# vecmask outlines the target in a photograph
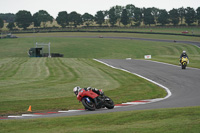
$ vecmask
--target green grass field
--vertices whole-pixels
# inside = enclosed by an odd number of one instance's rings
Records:
[[[0,133],[12,132],[19,133],[27,133],[25,132],[34,133],[92,133],[100,133],[104,132],[115,133],[170,133],[199,133],[200,129],[200,107],[186,107],[188,108],[166,109],[147,110],[139,111],[131,111],[111,113],[91,115],[76,116],[70,117],[46,118],[41,119],[21,120],[10,120],[0,121],[1,128]]]
[[[82,104],[77,101],[72,91],[73,87],[78,85],[82,87],[92,86],[104,90],[105,94],[111,97],[116,104],[129,101],[162,97],[166,95],[165,91],[157,86],[134,75],[118,70],[113,69],[91,59],[94,58],[108,58],[123,59],[128,58],[143,59],[146,54],[152,54],[152,60],[161,61],[177,65],[181,51],[186,50],[190,58],[190,67],[200,68],[200,50],[197,46],[177,43],[172,43],[152,42],[132,40],[97,38],[83,38],[79,37],[75,38],[64,38],[58,36],[99,36],[99,33],[48,33],[44,34],[16,34],[26,38],[8,39],[0,39],[0,115],[16,114],[21,113],[25,113],[29,105],[32,105],[32,112],[52,111],[83,108]],[[158,110],[142,111],[122,112],[110,114],[105,114],[57,118],[52,118],[32,120],[21,120],[16,122],[16,120],[0,121],[1,127],[0,132],[81,132],[78,127],[87,132],[163,132],[175,128],[174,132],[183,132],[188,131],[197,132],[200,124],[199,117],[199,107],[190,108]],[[64,58],[29,58],[27,54],[28,49],[34,46],[34,42],[51,42],[51,52],[64,54]],[[177,40],[191,40],[198,41],[199,38],[176,36],[149,35],[148,38],[168,39],[173,38]],[[107,36],[125,36],[145,38],[148,35],[130,34],[118,34],[106,33],[100,35]],[[94,128],[93,123],[97,122],[98,127]],[[180,123],[183,118],[186,119]],[[26,36],[34,36],[29,38]],[[188,124],[188,128],[184,127]],[[86,121],[83,124],[82,120]],[[102,117],[107,119],[101,119]],[[99,119],[100,121],[95,121]]]

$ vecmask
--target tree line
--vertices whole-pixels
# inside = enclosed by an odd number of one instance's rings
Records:
[[[154,7],[150,8],[139,8],[131,4],[124,6],[112,6],[109,10],[101,11],[97,11],[94,16],[88,13],[85,13],[82,15],[74,11],[68,14],[67,11],[62,11],[58,13],[56,20],[59,25],[64,28],[72,24],[75,27],[84,24],[87,26],[91,26],[95,23],[101,26],[105,24],[112,26],[116,26],[117,23],[120,27],[121,23],[125,26],[129,25],[134,26],[139,26],[143,23],[150,26],[152,24],[165,26],[163,25],[171,24],[175,26],[178,25],[182,25],[185,23],[190,26],[197,22],[198,25],[200,25],[200,6],[196,9],[189,7],[186,8],[182,7],[176,9],[174,8],[167,12],[165,9],[159,9]],[[46,10],[41,10],[32,15],[29,11],[24,10],[20,10],[15,14],[0,14],[0,28],[4,27],[4,20],[8,21],[7,29],[8,27],[11,31],[16,25],[20,28],[27,29],[32,23],[36,28],[43,27],[47,27],[47,22],[53,22],[53,18]]]

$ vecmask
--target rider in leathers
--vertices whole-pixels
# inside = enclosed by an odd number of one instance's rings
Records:
[[[188,54],[187,56],[186,51],[183,51],[180,57],[180,64],[182,60],[182,57],[187,57],[189,60]]]
[[[91,90],[97,94],[99,95],[103,95],[103,92],[102,92],[95,88],[88,87],[86,88],[82,88],[87,91]],[[83,89],[78,86],[75,87],[74,87],[73,91],[75,94],[77,96],[79,92],[80,91]]]
[[[99,89],[88,87],[87,88],[83,88],[83,89],[87,91],[91,90],[97,94],[102,96],[105,94],[103,92],[98,90]],[[103,101],[98,97],[96,98],[94,98],[95,104],[99,107],[101,107],[104,101]],[[82,88],[81,89],[78,85],[77,87],[74,87],[73,91],[77,97],[78,93],[82,90]]]

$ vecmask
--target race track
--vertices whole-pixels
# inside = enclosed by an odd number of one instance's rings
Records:
[[[100,61],[121,69],[124,69],[132,73],[135,73],[154,81],[166,87],[171,91],[172,95],[168,98],[160,101],[147,104],[135,105],[128,106],[124,107],[116,108],[110,110],[106,109],[102,109],[94,111],[75,111],[64,113],[59,113],[47,115],[40,115],[33,117],[36,118],[52,117],[69,116],[80,115],[91,114],[95,114],[113,112],[123,111],[140,110],[154,109],[163,108],[187,107],[190,106],[200,106],[200,69],[190,68],[189,67],[185,70],[182,70],[180,66],[177,66],[164,63],[157,62],[146,60],[137,60],[131,59],[133,60],[117,59],[100,59]],[[30,117],[17,117],[14,119],[28,119],[33,118],[32,116]],[[200,46],[198,42],[198,44],[191,43],[194,45]],[[159,41],[165,41],[163,40],[156,40]],[[188,43],[186,42],[181,42],[184,43]],[[122,38],[120,39],[124,39],[126,38]],[[154,40],[149,40],[152,41]]]
[[[164,100],[157,102],[146,104],[140,105],[136,105],[119,108],[117,108],[110,110],[90,111],[76,112],[65,114],[68,115],[72,115],[93,114],[100,113],[115,112],[120,111],[141,110],[149,109],[168,108],[182,107],[193,106],[200,106],[200,69],[188,68],[186,70],[182,70],[180,66],[178,66],[156,62],[149,61],[143,60],[138,60],[106,59],[102,59],[99,61],[102,61],[115,67],[127,70],[130,72],[139,74],[140,75],[152,80],[165,86],[170,89],[172,95],[168,98]]]
[[[190,68],[185,69],[187,70],[182,70],[180,66],[178,66],[162,63],[144,60],[129,60],[109,59],[100,60],[102,61],[118,68],[125,69],[133,73],[136,73],[154,81],[163,85],[170,89],[170,90],[172,94],[168,99],[155,103],[144,105],[140,107],[134,107],[134,109],[145,109],[166,108],[180,107],[193,106],[200,106],[200,75],[200,69]]]
[[[115,108],[110,110],[106,109],[102,109],[94,111],[86,111],[82,110],[63,113],[59,113],[55,114],[33,116],[27,117],[29,116],[23,117],[17,117],[14,119],[25,119],[36,118],[55,117],[72,116],[76,115],[95,114],[113,112],[125,111],[138,110],[154,109],[163,108],[188,107],[186,106],[200,106],[200,69],[190,68],[185,69],[187,70],[182,70],[180,66],[177,66],[163,63],[150,61],[146,60],[137,60],[131,59],[133,60],[117,59],[101,59],[100,61],[106,63],[115,67],[127,70],[130,72],[138,74],[154,81],[165,86],[165,87],[169,88],[172,94],[169,98],[156,102],[146,104],[136,105],[127,106],[118,108]]]

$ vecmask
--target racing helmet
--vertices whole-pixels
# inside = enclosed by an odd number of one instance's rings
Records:
[[[74,86],[73,92],[76,94],[74,95],[78,95],[78,92],[82,89],[78,86],[77,86],[75,88]]]
[[[184,54],[186,54],[186,51],[181,52]]]

